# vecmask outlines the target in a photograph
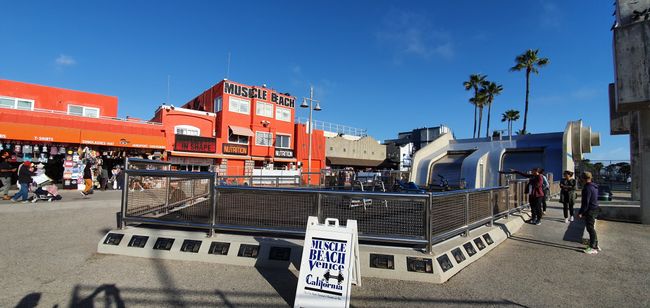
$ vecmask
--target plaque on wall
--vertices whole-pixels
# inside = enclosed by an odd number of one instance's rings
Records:
[[[240,144],[223,143],[223,153],[225,154],[240,155],[248,155],[248,145]]]

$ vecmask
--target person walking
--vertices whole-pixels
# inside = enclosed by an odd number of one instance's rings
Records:
[[[13,202],[17,202],[18,198],[22,197],[22,202],[26,204],[28,197],[29,187],[33,181],[34,170],[32,165],[30,161],[24,161],[18,168],[17,172],[18,178],[18,182],[20,185],[19,191],[15,194],[11,200]]]
[[[542,199],[544,198],[543,185],[543,179],[539,172],[540,169],[536,168],[532,168],[529,173],[525,173],[518,171],[514,169],[510,169],[510,172],[513,173],[518,174],[529,179],[528,186],[529,184],[529,201],[531,209],[531,213],[532,217],[529,221],[529,223],[537,225],[541,224],[542,211],[541,206]]]
[[[563,205],[564,222],[567,223],[570,221],[574,221],[574,206],[575,200],[576,180],[572,178],[573,172],[568,170],[563,172],[563,178],[560,182],[560,189],[561,187],[560,196],[560,201]]]
[[[91,192],[93,184],[92,179],[92,172],[91,167],[92,169],[92,164],[90,160],[86,160],[85,162],[85,166],[83,172],[83,178],[85,187],[83,191],[81,191],[81,194],[85,197],[92,193]]]
[[[597,234],[595,228],[595,222],[598,215],[600,214],[601,210],[598,203],[598,188],[596,184],[592,183],[592,174],[589,172],[583,172],[580,177],[583,184],[583,187],[581,195],[581,207],[578,213],[578,218],[584,218],[587,232],[589,233],[590,239],[589,246],[583,251],[588,254],[596,254],[601,250],[598,244]]]
[[[0,192],[3,196],[3,200],[9,200],[10,198],[8,194],[11,186],[11,178],[12,174],[16,171],[16,168],[12,168],[12,167],[7,161],[11,154],[7,151],[3,150],[0,155],[0,182],[1,186],[0,188]]]

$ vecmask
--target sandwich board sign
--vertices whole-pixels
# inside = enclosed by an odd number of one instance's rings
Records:
[[[348,220],[345,227],[339,225],[338,219],[326,219],[324,224],[319,224],[317,217],[309,217],[307,227],[301,262],[300,271],[294,304],[294,308],[329,307],[349,307],[351,290],[351,284],[360,285],[360,271],[357,224],[356,220]]]

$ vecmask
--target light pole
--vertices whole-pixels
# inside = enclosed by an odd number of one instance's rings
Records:
[[[302,104],[299,106],[302,108],[309,108],[309,120],[308,129],[309,137],[308,148],[309,146],[308,153],[308,185],[311,185],[311,174],[312,152],[312,138],[313,120],[312,115],[313,111],[320,111],[321,109],[318,101],[313,99],[313,86],[310,86],[310,94],[309,98],[303,98]],[[316,106],[312,108],[313,102],[316,102]],[[309,104],[306,102],[309,101]]]

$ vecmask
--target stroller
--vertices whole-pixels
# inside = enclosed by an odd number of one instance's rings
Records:
[[[34,191],[34,196],[30,202],[35,203],[40,200],[44,200],[50,202],[60,200],[62,199],[62,196],[58,194],[58,189],[55,184],[51,184],[52,180],[44,174],[36,177],[35,176],[34,181],[37,187]]]

